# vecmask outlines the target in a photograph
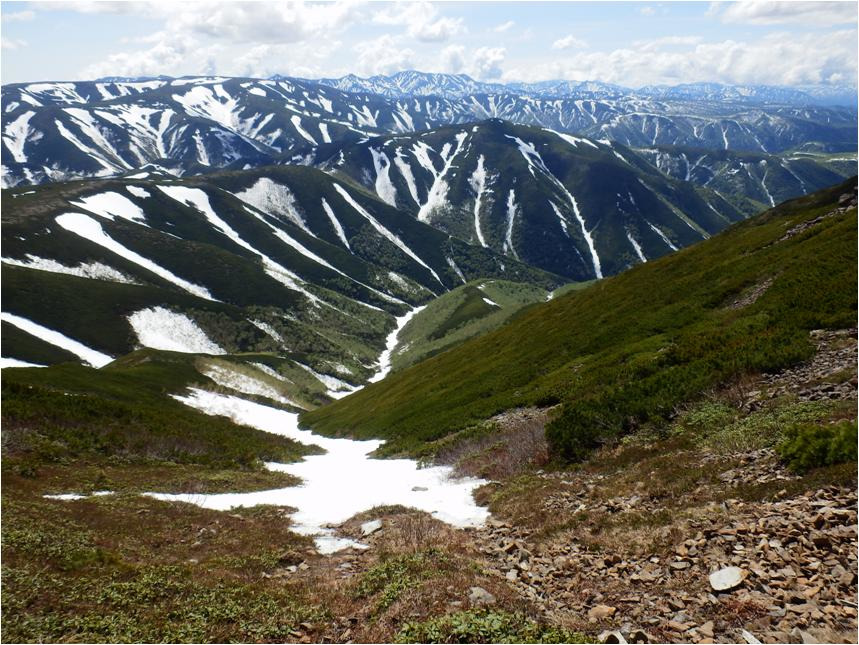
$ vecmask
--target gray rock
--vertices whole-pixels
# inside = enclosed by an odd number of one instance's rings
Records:
[[[382,526],[382,520],[373,520],[361,524],[362,537],[366,537],[374,533],[379,530]]]
[[[746,574],[743,570],[738,567],[733,566],[721,569],[710,574],[709,581],[712,588],[717,591],[723,591],[732,589],[737,587],[742,583],[745,578]]]
[[[491,605],[496,603],[496,597],[483,588],[478,586],[470,587],[469,600],[473,605]]]

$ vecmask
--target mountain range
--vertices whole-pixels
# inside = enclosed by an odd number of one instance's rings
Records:
[[[109,79],[103,81],[12,84],[3,86],[3,186],[12,186],[78,178],[112,176],[155,164],[177,175],[196,174],[216,168],[241,168],[283,163],[307,163],[330,145],[352,144],[366,137],[407,133],[494,118],[632,146],[681,146],[774,154],[790,151],[855,153],[856,147],[856,107],[818,106],[775,93],[761,94],[773,101],[747,99],[758,94],[733,87],[730,93],[743,99],[714,98],[712,87],[707,93],[661,91],[646,95],[616,91],[595,83],[524,93],[523,86],[484,86],[466,77],[414,73],[389,77],[384,88],[378,78],[368,85],[343,81],[326,85],[324,81],[211,77],[135,80]],[[387,86],[414,93],[408,96],[391,94]],[[562,96],[545,97],[541,91]],[[452,83],[456,90],[441,90]]]

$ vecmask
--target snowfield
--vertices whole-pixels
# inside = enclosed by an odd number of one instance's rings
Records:
[[[220,510],[265,504],[297,508],[292,517],[294,531],[314,537],[319,552],[330,553],[355,544],[351,541],[336,537],[327,525],[342,523],[357,513],[379,506],[399,504],[428,512],[438,519],[457,527],[480,526],[488,519],[488,511],[474,502],[472,492],[486,481],[474,478],[452,479],[452,468],[445,466],[419,468],[417,462],[409,459],[373,459],[369,455],[383,444],[382,440],[360,441],[326,438],[298,428],[298,415],[231,396],[194,389],[186,396],[174,396],[178,401],[211,415],[224,415],[237,423],[287,437],[307,445],[318,445],[327,452],[305,457],[303,461],[292,464],[267,463],[270,470],[291,474],[304,480],[300,486],[246,493],[200,494],[146,493],[151,497],[165,501],[190,503],[205,508]]]
[[[198,353],[214,355],[227,353],[208,338],[192,319],[183,314],[173,312],[159,306],[138,311],[128,316],[128,320],[141,345],[155,349],[188,353]]]

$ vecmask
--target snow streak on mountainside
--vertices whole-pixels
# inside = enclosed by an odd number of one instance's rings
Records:
[[[301,166],[281,166],[257,170],[237,171],[181,180],[163,178],[102,180],[4,191],[3,228],[4,357],[41,365],[73,360],[102,363],[141,347],[177,352],[233,355],[258,353],[254,362],[290,373],[285,387],[296,407],[313,406],[354,390],[374,374],[386,339],[400,316],[467,279],[491,276],[555,287],[563,279],[453,237],[320,170]],[[224,380],[220,371],[212,370],[209,378]]]
[[[726,200],[705,189],[698,190],[686,183],[670,180],[627,148],[543,129],[518,126],[494,119],[479,123],[441,129],[409,136],[380,137],[340,149],[326,165],[333,173],[345,175],[372,191],[383,189],[399,208],[453,235],[502,254],[575,279],[593,279],[616,273],[631,265],[698,241],[742,218],[743,214]],[[666,235],[655,234],[648,222],[657,222]],[[377,160],[384,157],[398,160],[381,168]]]
[[[37,83],[7,85],[2,88],[3,185],[33,184],[82,177],[105,177],[134,171],[152,164],[180,176],[223,168],[245,168],[277,163],[306,163],[332,146],[356,142],[368,136],[406,133],[493,118],[637,146],[680,146],[775,153],[795,148],[830,151],[856,151],[856,109],[816,105],[788,92],[735,90],[658,88],[646,93],[595,83],[565,83],[503,86],[482,84],[462,76],[431,76],[408,73],[364,84],[355,79],[317,82],[304,80],[203,77],[126,82]],[[380,168],[398,164],[396,159],[379,158]],[[452,84],[457,91],[441,91]]]

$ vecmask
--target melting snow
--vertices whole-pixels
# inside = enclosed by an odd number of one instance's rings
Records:
[[[333,210],[326,200],[322,198],[322,203],[323,209],[326,213],[330,221],[335,232],[340,240],[347,249],[351,251],[349,244],[342,227]]]
[[[118,255],[154,273],[191,294],[210,300],[215,300],[206,288],[187,281],[115,241],[104,232],[100,223],[87,215],[79,213],[68,213],[56,217],[56,222],[63,228]]]
[[[518,254],[514,247],[512,239],[512,234],[515,217],[518,209],[515,203],[515,193],[512,188],[509,192],[507,202],[507,222],[504,246],[502,250],[506,253],[512,253],[515,258],[518,259]]]
[[[381,199],[390,205],[396,207],[396,190],[391,181],[389,173],[390,171],[390,162],[386,154],[370,146],[369,150],[371,154],[376,175],[375,186],[375,190]]]
[[[647,259],[644,254],[638,242],[635,240],[630,231],[626,230],[626,234],[629,241],[633,247],[637,255],[642,262],[647,262]]]
[[[155,349],[188,353],[217,354],[227,353],[208,338],[192,319],[184,314],[173,312],[163,307],[157,306],[138,311],[128,316],[128,320],[141,345]]]
[[[677,251],[678,249],[661,230],[649,222],[645,221],[649,227],[660,236],[663,240],[672,250]]]
[[[486,188],[487,179],[487,175],[484,164],[485,160],[484,155],[480,154],[476,168],[469,181],[471,188],[475,192],[474,213],[474,224],[475,230],[478,240],[482,247],[487,247],[480,225],[480,211],[483,194]]]
[[[439,283],[443,284],[436,272],[422,260],[398,237],[386,228],[367,211],[357,203],[347,191],[339,183],[334,183],[334,186],[337,191],[357,212],[367,219],[374,228],[382,235],[419,264],[427,269]]]
[[[382,440],[360,441],[326,438],[298,428],[298,415],[233,397],[192,388],[190,395],[176,398],[187,405],[211,415],[225,415],[237,423],[287,437],[305,444],[318,445],[327,451],[321,455],[312,455],[295,464],[266,464],[269,469],[294,475],[304,480],[301,486],[247,493],[201,494],[178,494],[146,493],[156,499],[191,503],[204,508],[227,510],[242,506],[269,504],[297,508],[292,520],[297,533],[315,536],[318,550],[326,552],[353,545],[351,541],[335,538],[327,525],[341,523],[358,513],[377,506],[399,504],[428,512],[438,519],[457,527],[480,526],[487,520],[488,511],[474,502],[472,492],[485,482],[476,478],[452,479],[452,468],[445,466],[420,468],[416,461],[404,459],[373,460],[369,455],[383,444]],[[348,485],[344,485],[342,473],[349,473]]]
[[[323,122],[318,122],[318,126],[323,139],[324,143],[331,143],[332,141],[328,128],[328,124]]]
[[[110,220],[113,220],[117,217],[136,223],[145,225],[145,214],[139,207],[126,197],[116,192],[106,192],[85,197],[76,202],[69,202],[73,205]]]
[[[41,367],[47,367],[44,365],[31,363],[24,361],[12,358],[2,357],[0,360],[0,369],[11,368]]]
[[[4,311],[0,316],[4,321],[41,340],[65,350],[77,356],[93,367],[99,368],[113,361],[113,357],[102,353],[66,336],[59,332],[40,325],[25,318]]]
[[[12,153],[14,161],[26,164],[27,158],[24,152],[24,145],[33,132],[29,125],[29,121],[36,113],[28,111],[22,114],[4,128],[3,137],[8,150]]]
[[[373,383],[380,381],[390,372],[391,366],[391,355],[396,347],[399,334],[406,325],[414,316],[426,307],[422,306],[413,309],[402,316],[396,318],[396,326],[388,335],[386,339],[386,347],[380,356],[378,361],[379,367],[377,372],[370,378],[368,382]]]
[[[488,298],[484,297],[482,297],[483,301],[487,304],[491,306],[500,307],[497,303]]]
[[[280,390],[261,380],[243,373],[236,369],[232,369],[224,365],[210,364],[201,369],[201,373],[209,378],[219,385],[245,394],[265,397],[283,404],[305,409],[306,407],[284,396]]]
[[[3,257],[2,262],[15,266],[50,272],[77,276],[92,279],[129,284],[137,284],[131,277],[109,266],[99,262],[81,263],[77,266],[66,266],[54,260],[39,257],[28,253],[26,261]]]
[[[314,145],[318,145],[314,137],[307,132],[301,125],[301,117],[297,115],[292,115],[290,119],[294,127],[298,133],[302,137],[309,142]]]
[[[276,182],[266,177],[257,180],[250,188],[235,194],[236,197],[262,211],[276,217],[284,217],[308,233],[313,235],[298,208],[296,198],[287,186]]]
[[[126,186],[126,190],[131,194],[139,198],[146,198],[150,197],[150,193],[145,189],[140,187],[134,186]]]

